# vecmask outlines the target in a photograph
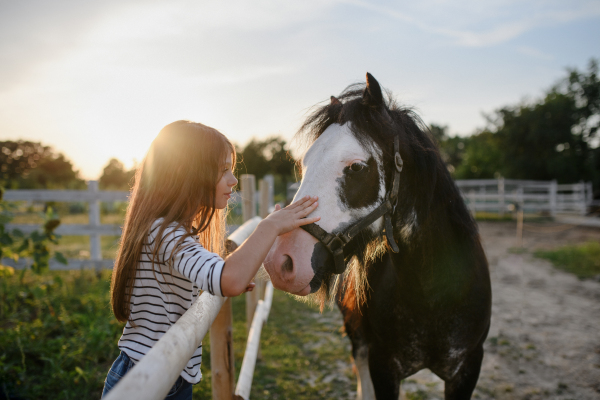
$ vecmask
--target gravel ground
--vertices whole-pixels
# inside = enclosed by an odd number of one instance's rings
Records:
[[[472,398],[481,399],[600,399],[600,283],[596,280],[581,280],[570,274],[554,269],[550,263],[533,257],[532,253],[537,249],[551,249],[567,244],[575,244],[591,240],[600,241],[600,229],[548,223],[525,224],[522,249],[516,247],[516,224],[508,222],[480,222],[480,231],[489,262],[493,289],[493,306],[492,325],[485,347],[485,355],[479,382]],[[406,380],[402,390],[404,399],[443,399],[443,382],[429,371],[424,370]]]

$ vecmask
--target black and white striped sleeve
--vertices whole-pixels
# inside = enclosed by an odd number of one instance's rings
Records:
[[[182,237],[186,235],[185,229],[181,228],[176,230],[166,230],[160,245],[160,258],[171,265],[174,269],[197,285],[202,290],[218,296],[222,296],[221,285],[221,276],[224,265],[224,261],[219,255],[209,251],[191,237],[186,237],[182,242],[178,244]],[[174,251],[175,255],[171,257]]]

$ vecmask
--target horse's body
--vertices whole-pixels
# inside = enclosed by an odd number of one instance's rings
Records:
[[[314,214],[321,216],[320,229],[332,233],[341,232],[366,217],[389,197],[394,177],[394,153],[390,150],[396,137],[400,141],[399,153],[404,161],[397,199],[391,215],[394,237],[400,252],[394,254],[385,239],[383,216],[372,223],[342,249],[347,269],[343,275],[333,275],[333,256],[322,243],[303,230],[298,229],[278,238],[265,264],[275,286],[284,290],[302,295],[319,292],[323,301],[333,294],[344,316],[345,329],[352,342],[353,353],[358,373],[358,394],[364,399],[398,399],[401,380],[427,367],[446,382],[446,399],[469,399],[476,384],[483,356],[483,344],[489,328],[491,307],[491,293],[487,261],[480,243],[476,225],[443,163],[431,138],[420,128],[415,115],[385,100],[377,82],[369,74],[365,90],[349,90],[316,112],[304,126],[313,142],[302,161],[303,179],[297,196],[319,195],[319,206]]]

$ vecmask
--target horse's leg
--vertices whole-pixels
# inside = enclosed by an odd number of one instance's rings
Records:
[[[368,349],[366,345],[359,345],[357,349],[353,348],[354,360],[357,372],[357,400],[375,400],[375,394],[369,370]]]
[[[352,354],[356,370],[357,378],[357,400],[375,400],[375,394],[369,369],[369,352],[368,347],[364,340],[360,325],[356,320],[362,318],[359,313],[349,311],[342,307],[340,307],[344,316],[345,324],[345,330],[352,344]]]
[[[471,352],[460,366],[457,372],[449,379],[445,381],[445,400],[466,400],[471,399],[471,395],[477,384],[483,357],[483,346],[480,344],[475,350]]]
[[[400,363],[390,353],[390,349],[383,344],[378,346],[371,346],[369,353],[369,368],[375,394],[377,400],[395,400],[399,399],[400,391],[400,386],[403,375]]]

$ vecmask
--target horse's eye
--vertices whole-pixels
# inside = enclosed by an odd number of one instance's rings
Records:
[[[364,169],[364,165],[359,163],[353,163],[350,168],[352,172],[359,172],[363,170]]]

